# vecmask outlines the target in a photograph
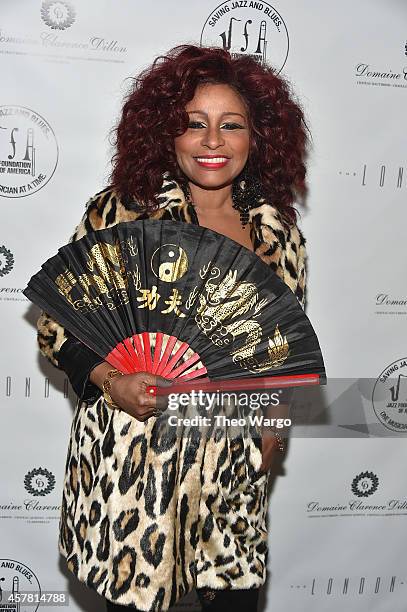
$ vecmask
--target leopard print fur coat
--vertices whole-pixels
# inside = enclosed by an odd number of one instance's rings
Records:
[[[268,474],[259,472],[261,461],[261,443],[244,438],[213,437],[204,441],[193,437],[179,437],[169,442],[161,438],[154,417],[142,423],[122,411],[112,410],[100,397],[92,405],[79,401],[73,418],[66,463],[59,536],[59,550],[66,559],[68,568],[86,585],[113,602],[146,611],[166,610],[193,588],[226,589],[258,588],[265,582],[268,542],[266,523]],[[275,271],[304,306],[306,241],[297,225],[288,226],[275,206],[260,200],[250,212],[251,236],[255,253]],[[70,240],[77,240],[89,232],[143,217],[108,187],[89,200],[85,213]],[[177,182],[165,179],[158,200],[160,207],[151,217],[194,223],[194,212]],[[67,336],[63,327],[43,311],[38,322],[38,340],[41,352],[58,368],[58,352]]]

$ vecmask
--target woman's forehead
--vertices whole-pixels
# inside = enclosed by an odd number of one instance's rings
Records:
[[[198,86],[195,91],[194,97],[186,105],[187,112],[202,112],[207,113],[212,110],[222,114],[228,114],[237,113],[243,116],[247,116],[247,108],[241,96],[230,86],[226,84],[209,84],[205,83]]]

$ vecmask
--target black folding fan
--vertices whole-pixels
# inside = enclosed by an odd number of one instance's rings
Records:
[[[79,240],[61,247],[30,280],[24,294],[54,318],[81,341],[113,366],[125,373],[145,371],[184,381],[206,376],[211,380],[234,379],[248,377],[314,375],[321,384],[325,381],[325,369],[317,337],[310,322],[290,288],[255,254],[227,237],[206,228],[181,222],[148,219],[117,224],[111,228],[89,233]]]

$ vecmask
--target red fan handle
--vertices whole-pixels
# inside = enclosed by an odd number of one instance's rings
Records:
[[[165,387],[148,386],[145,391],[157,395],[167,395],[171,393],[187,393],[193,390],[200,390],[209,392],[224,391],[247,391],[251,390],[303,386],[319,385],[323,382],[321,378],[318,374],[305,374],[301,375],[275,376],[253,378],[255,377],[249,377],[245,379],[227,379],[215,381],[211,381],[207,378],[202,378],[184,382],[175,380],[171,386]]]

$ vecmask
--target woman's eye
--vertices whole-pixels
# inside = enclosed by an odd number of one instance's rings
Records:
[[[234,123],[226,123],[221,126],[221,128],[222,128],[230,130],[240,129],[244,129],[244,126],[240,125],[242,124]]]
[[[229,122],[227,123],[223,124],[219,127],[222,129],[231,130],[241,129],[245,129],[244,128],[241,124]],[[199,129],[206,128],[206,124],[204,122],[200,121],[190,121],[188,125],[189,128],[194,129]]]

